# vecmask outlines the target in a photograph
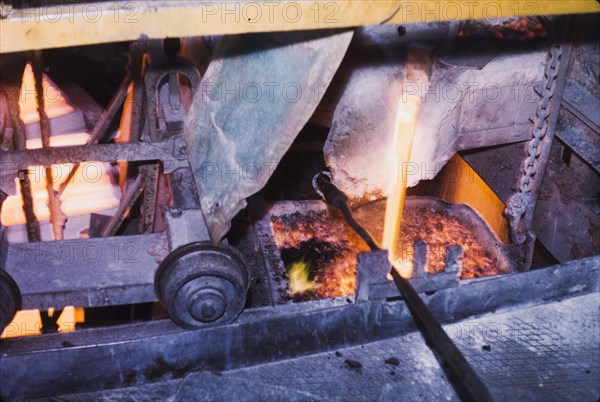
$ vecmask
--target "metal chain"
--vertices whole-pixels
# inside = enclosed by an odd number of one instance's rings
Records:
[[[523,226],[522,219],[528,208],[534,201],[532,191],[537,180],[542,180],[537,175],[540,163],[540,157],[543,147],[543,140],[547,133],[551,111],[551,100],[555,94],[558,78],[562,49],[560,45],[556,44],[549,50],[549,58],[545,70],[545,81],[540,96],[541,96],[531,128],[531,139],[525,147],[526,156],[521,166],[521,176],[517,182],[517,190],[508,200],[505,212],[509,216],[512,242],[518,245],[523,244],[527,239],[527,234],[531,228]]]

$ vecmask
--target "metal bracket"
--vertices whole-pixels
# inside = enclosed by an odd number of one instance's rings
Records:
[[[196,209],[184,210],[177,208],[165,210],[165,220],[167,224],[167,235],[169,243],[169,249],[173,251],[184,245],[196,242],[201,242],[210,241],[210,236],[201,209]]]
[[[356,300],[358,302],[380,300],[401,297],[396,285],[388,277],[391,267],[389,262],[387,249],[373,252],[358,254]],[[463,253],[462,246],[451,246],[447,248],[445,270],[436,274],[429,274],[425,272],[427,253],[427,245],[422,241],[416,241],[414,247],[415,252],[414,259],[414,268],[413,277],[407,279],[418,293],[429,292],[455,287],[459,285],[461,269],[460,259]]]
[[[67,147],[46,148],[21,151],[0,152],[2,163],[0,167],[0,180],[3,185],[13,183],[19,171],[23,171],[33,166],[46,166],[63,163],[79,163],[89,161],[105,162],[128,161],[162,161],[164,173],[171,173],[180,168],[188,167],[187,150],[182,136],[176,136],[165,141],[157,142],[147,142],[112,144],[97,144]],[[16,194],[16,188],[12,187],[12,194]]]
[[[197,93],[202,78],[200,73],[192,63],[182,58],[177,58],[155,67],[150,67],[145,75],[146,95],[146,100],[148,107],[148,118],[150,137],[153,141],[159,141],[168,137],[174,133],[181,134],[183,130],[185,115],[180,92],[177,74],[183,74],[190,82],[193,94]],[[164,87],[163,82],[168,76],[169,91],[167,95],[163,94],[160,90]]]

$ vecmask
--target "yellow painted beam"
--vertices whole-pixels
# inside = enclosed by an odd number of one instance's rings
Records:
[[[486,1],[463,0],[457,1],[417,0],[316,0],[279,1],[225,0],[219,1],[197,0],[143,0],[131,1],[123,0],[84,4],[67,4],[17,10],[7,6],[0,0],[0,53],[134,40],[142,37],[159,38],[315,29],[352,27],[386,22],[402,24],[422,22],[522,16],[600,12],[600,4],[595,0],[561,0],[525,1],[512,0]]]

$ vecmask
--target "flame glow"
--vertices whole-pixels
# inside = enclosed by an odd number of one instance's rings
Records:
[[[0,339],[42,335],[41,334],[42,323],[39,310],[25,310],[17,312],[11,323],[8,324],[0,336]],[[74,331],[77,323],[84,323],[84,309],[69,306],[64,308],[57,322],[59,328],[58,332],[67,332]]]
[[[79,225],[89,224],[89,218],[84,219],[86,214],[109,210],[117,207],[120,199],[120,190],[114,183],[109,164],[96,162],[87,162],[80,165],[60,198],[62,211],[70,218],[73,229],[70,238],[77,238]],[[50,215],[45,170],[43,166],[33,166],[28,169],[28,175],[31,183],[34,202],[34,211],[42,229],[42,240],[52,240],[52,233],[49,226]],[[7,197],[2,206],[0,220],[6,228],[6,234],[10,242],[24,236],[22,227],[26,221],[19,187],[20,183],[17,179],[17,195]],[[27,127],[40,125],[35,93],[35,82],[32,68],[29,63],[24,70],[19,106],[21,119]],[[65,96],[51,80],[43,76],[43,87],[46,113],[50,119],[67,119],[57,126],[65,126],[70,114],[75,113],[75,108],[69,104]],[[41,335],[42,322],[39,310],[18,311],[12,322],[8,324],[0,337],[6,338]],[[74,331],[77,323],[84,322],[84,308],[65,307],[57,321],[59,332]],[[53,132],[50,141],[50,147],[59,147],[85,144],[90,136],[85,132],[71,132],[63,127],[68,133]],[[57,192],[69,175],[75,164],[56,164],[51,166],[53,171],[53,187]],[[33,129],[26,141],[25,148],[30,149],[42,148],[41,138]],[[48,310],[50,316],[55,314],[54,308]]]
[[[92,213],[114,209],[119,205],[120,191],[110,173],[110,164],[90,161],[81,164],[70,179],[69,176],[75,164],[53,164],[52,168],[55,192],[69,178],[70,182],[60,199],[61,209],[70,219]],[[34,211],[41,224],[42,240],[53,240],[52,234],[47,223],[50,218],[45,170],[43,166],[33,166],[28,169],[28,174],[32,187]],[[21,118],[26,126],[40,124],[34,93],[34,80],[32,66],[28,64],[24,72],[19,106]],[[63,118],[76,111],[67,101],[65,96],[54,83],[44,76],[43,83],[46,111],[50,119]],[[23,202],[20,195],[20,182],[16,179],[17,195],[7,197],[1,211],[0,220],[5,227],[9,228],[9,236],[16,231],[10,227],[26,224],[26,219],[23,209]],[[84,132],[70,132],[66,134],[51,132],[50,147],[61,147],[86,144],[90,134]],[[38,134],[37,138],[26,138],[26,149],[43,148]],[[67,231],[65,233],[65,239],[74,238],[67,235],[76,231]],[[71,219],[71,224],[75,223],[76,219]],[[67,227],[71,226],[67,220]]]
[[[310,267],[308,263],[303,260],[299,260],[301,261],[294,262],[290,267],[287,272],[288,277],[289,281],[290,292],[292,295],[304,293],[312,290],[316,290],[317,286],[316,282],[309,279]]]

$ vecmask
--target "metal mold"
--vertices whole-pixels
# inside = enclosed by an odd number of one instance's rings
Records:
[[[263,206],[264,211],[260,212],[260,207],[254,207],[254,214],[259,217],[254,224],[260,246],[263,252],[273,286],[275,295],[280,303],[285,303],[290,301],[286,270],[279,250],[274,240],[272,221],[275,217],[297,213],[334,211],[321,201],[282,201],[268,207]],[[498,273],[508,274],[514,271],[514,263],[510,257],[510,250],[498,240],[482,218],[471,208],[463,204],[451,204],[433,197],[407,197],[405,207],[406,212],[416,211],[421,208],[429,208],[457,218],[466,226],[472,230],[486,250],[496,262]],[[375,252],[358,255],[356,300],[379,300],[400,296],[396,286],[386,277],[390,270],[386,252],[380,253]],[[446,252],[446,271],[431,275],[425,273],[426,244],[415,247],[415,275],[409,280],[418,292],[428,292],[459,285],[461,249],[451,245]]]

